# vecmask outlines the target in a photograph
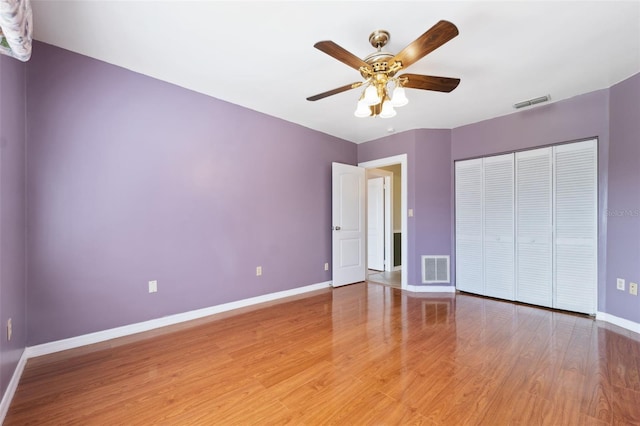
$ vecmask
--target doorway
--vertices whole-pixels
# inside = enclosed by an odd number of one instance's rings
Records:
[[[384,172],[391,173],[395,179],[395,188],[391,189],[391,194],[397,191],[396,200],[398,205],[395,219],[393,214],[389,215],[392,220],[387,229],[390,231],[389,251],[395,249],[395,253],[400,255],[395,257],[393,251],[385,256],[390,264],[381,270],[368,270],[368,279],[388,285],[395,285],[406,290],[408,273],[407,262],[407,191],[407,154],[359,163],[359,167],[366,168],[368,175],[376,176],[374,169],[380,169]],[[369,221],[369,212],[367,207],[367,221]]]

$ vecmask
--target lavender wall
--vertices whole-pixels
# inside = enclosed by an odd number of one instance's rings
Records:
[[[640,324],[640,298],[630,295],[627,288],[625,292],[618,291],[615,286],[616,278],[623,278],[628,282],[640,282],[640,124],[639,116],[640,110],[640,73],[614,86],[610,90],[609,194],[607,212],[607,283],[606,289],[607,313],[636,322]]]
[[[4,396],[8,384],[26,345],[26,327],[25,222],[25,67],[23,63],[6,56],[0,56],[0,322],[0,397]],[[8,318],[12,319],[13,336],[11,341],[6,341],[6,326]]]
[[[324,272],[324,263],[331,260],[331,161],[356,164],[357,145],[42,43],[36,43],[28,72],[28,238],[29,267],[28,300],[29,317],[28,344],[33,345],[200,308],[331,280],[331,272]],[[147,280],[158,279],[159,293],[147,293]],[[263,277],[254,276],[257,265],[263,266]]]
[[[408,250],[408,285],[421,285],[420,259],[422,255],[433,254],[451,254],[451,216],[450,204],[451,194],[450,165],[450,130],[430,130],[424,129],[408,131],[358,145],[358,163],[385,158],[401,154],[407,154],[407,209],[414,209],[414,217],[409,217],[407,226]]]
[[[604,212],[607,204],[609,132],[609,90],[600,90],[575,97],[570,99],[461,127],[452,130],[452,160],[482,156],[595,137],[599,139],[599,219],[598,310],[606,313],[606,286],[612,285],[606,281],[607,253],[606,249],[607,221]]]
[[[455,160],[523,149],[598,136],[600,137],[600,153],[606,152],[608,144],[608,112],[609,90],[601,90],[577,96],[570,99],[528,109],[512,114],[452,129],[452,158]]]
[[[451,241],[452,225],[451,206],[452,192],[450,171],[451,167],[451,130],[416,130],[415,166],[415,209],[414,213],[415,229],[415,260],[414,282],[419,285],[422,281],[421,262],[421,255],[451,255],[452,250]]]

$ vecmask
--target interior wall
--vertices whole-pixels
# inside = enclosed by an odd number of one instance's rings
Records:
[[[407,209],[413,209],[415,201],[414,195],[415,191],[414,163],[415,161],[415,132],[414,130],[391,135],[383,138],[357,145],[357,153],[358,163],[376,160],[403,154],[407,154]],[[413,278],[415,275],[414,269],[416,264],[413,259],[415,251],[415,223],[410,216],[407,221],[407,265],[403,265],[407,273],[407,283],[414,286]],[[397,219],[401,220],[400,215]]]
[[[453,129],[451,138],[452,160],[456,160],[489,155],[596,137],[598,138],[599,171],[598,206],[599,217],[598,270],[598,311],[607,312],[606,288],[612,284],[606,281],[607,253],[607,219],[604,213],[607,205],[609,159],[609,89],[584,94],[570,99],[528,109],[512,114]]]
[[[417,265],[415,279],[417,285],[422,285],[421,259],[423,255],[451,255],[452,251],[451,236],[452,225],[451,204],[452,193],[451,162],[451,130],[423,130],[416,130],[416,156],[415,171],[416,198],[414,215],[416,224],[416,244],[415,261]],[[451,280],[449,285],[454,285],[455,281]],[[435,284],[440,286],[445,284]]]
[[[42,43],[35,43],[33,56],[28,66],[28,225],[29,281],[28,285],[29,345],[42,343],[293,288],[329,281],[332,271],[324,271],[324,263],[331,260],[331,161],[356,165],[357,149],[355,144]],[[158,293],[148,294],[148,280],[158,280]],[[256,277],[256,266],[262,266],[263,276]]]
[[[408,235],[407,271],[408,275],[407,284],[412,285],[422,285],[420,259],[423,254],[451,254],[450,236],[451,224],[450,203],[451,193],[449,172],[451,159],[450,142],[450,131],[424,129],[408,131],[358,145],[358,162],[370,161],[407,153],[407,209],[413,209],[414,217],[408,217],[407,229]]]
[[[26,307],[25,202],[25,64],[7,56],[0,55],[0,397],[4,396],[5,392],[26,345]],[[7,341],[7,320],[12,319],[13,334],[11,341]]]
[[[636,322],[640,324],[640,296],[629,295],[629,282],[640,283],[640,122],[639,118],[640,106],[640,73],[610,88],[610,126],[608,207],[605,213],[608,221],[607,230],[607,263],[606,287],[607,313]],[[616,289],[616,278],[625,278],[626,284],[624,292]]]
[[[450,130],[414,130],[357,145],[50,46],[35,42],[35,54],[27,69],[29,157],[27,214],[29,266],[29,345],[41,343],[212,305],[329,280],[332,275],[321,268],[331,257],[330,208],[330,162],[354,164],[405,153],[408,157],[408,206],[417,215],[408,219],[409,285],[420,285],[419,257],[423,252],[452,253],[453,193],[452,160],[481,156],[598,136],[600,183],[599,310],[638,322],[638,301],[615,292],[614,275],[638,276],[634,257],[637,220],[608,220],[616,228],[608,236],[605,209],[609,192],[617,197],[611,206],[633,211],[638,201],[629,195],[629,182],[636,182],[637,137],[637,76],[610,89]],[[8,305],[19,307],[24,285],[7,286],[5,275],[19,276],[19,268],[5,268],[6,247],[20,242],[2,233],[2,271],[0,317],[5,325]],[[2,201],[5,205],[7,181],[19,188],[21,149],[12,150],[3,135],[8,127],[24,142],[24,126],[7,127],[1,120],[3,161],[17,155],[16,169],[2,167]],[[2,341],[0,383],[5,388],[7,375],[24,345],[17,336],[16,352]],[[2,59],[2,79],[25,85],[17,65],[5,65],[11,58]],[[609,124],[612,132],[614,180],[609,182]],[[160,292],[149,296],[146,281],[157,278]],[[8,94],[3,83],[2,108],[20,93]],[[255,278],[255,266],[263,266],[264,276]],[[607,255],[615,256],[610,268],[607,273]],[[448,229],[448,243],[438,231]],[[17,208],[24,206],[18,191]],[[450,204],[437,202],[447,195]]]

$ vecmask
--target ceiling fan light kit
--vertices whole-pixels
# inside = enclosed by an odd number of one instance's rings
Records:
[[[387,98],[386,98],[382,105],[382,107],[381,111],[379,115],[381,118],[389,118],[394,117],[397,113],[394,108],[391,101]]]
[[[372,112],[370,108],[370,106],[364,99],[364,91],[363,93],[359,101],[358,101],[356,110],[353,114],[357,117],[367,117],[371,116]]]
[[[391,100],[391,101],[394,107],[401,107],[406,105],[409,101],[407,97],[406,96],[404,88],[401,86],[395,86]]]
[[[350,84],[306,98],[310,101],[314,101],[365,85],[358,102],[354,115],[358,117],[374,117],[389,118],[397,115],[395,108],[407,105],[408,101],[404,88],[409,88],[445,92],[450,92],[458,86],[460,80],[455,78],[441,77],[413,74],[405,74],[395,77],[399,71],[409,66],[458,35],[458,30],[455,25],[447,21],[440,21],[396,55],[381,50],[390,40],[390,32],[383,30],[375,30],[369,37],[369,41],[376,51],[362,60],[331,41],[320,41],[313,46],[351,67],[359,71],[364,81]],[[389,95],[391,86],[393,88],[392,95]]]

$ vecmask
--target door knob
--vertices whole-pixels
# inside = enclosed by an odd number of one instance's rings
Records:
[[[342,228],[339,226],[335,226],[334,225],[333,230],[339,230]]]

